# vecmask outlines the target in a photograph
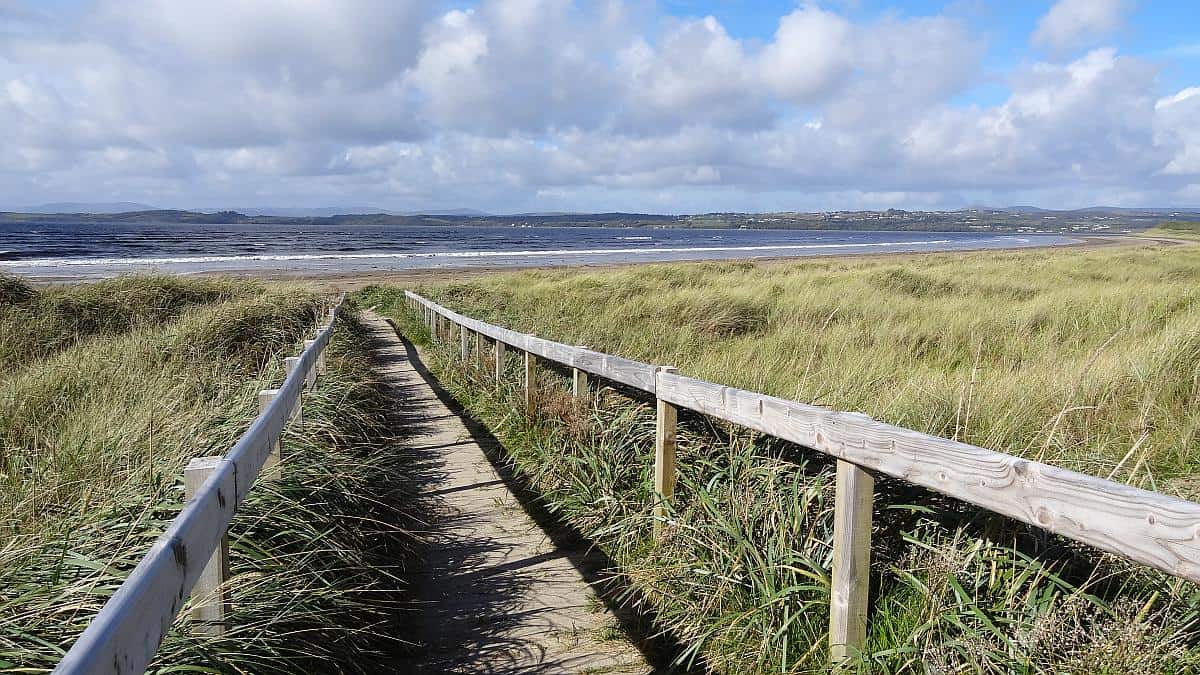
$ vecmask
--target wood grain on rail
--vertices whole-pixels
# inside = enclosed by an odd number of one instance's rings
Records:
[[[970,445],[882,423],[860,414],[838,412],[669,373],[659,373],[657,396],[680,406],[803,445],[857,465],[918,485],[1190,580],[1200,583],[1200,504]]]

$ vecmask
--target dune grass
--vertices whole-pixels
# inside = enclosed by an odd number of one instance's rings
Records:
[[[52,667],[182,506],[182,468],[190,457],[224,454],[257,413],[256,391],[282,381],[282,357],[297,350],[326,308],[323,298],[303,289],[182,281],[179,290],[198,298],[218,287],[219,294],[178,311],[176,319],[135,315],[125,328],[48,350],[0,383],[0,607],[0,672],[33,672]],[[394,435],[383,413],[382,395],[373,383],[362,334],[349,313],[330,346],[329,371],[305,403],[305,426],[286,432],[283,478],[257,484],[231,526],[233,629],[221,639],[192,634],[182,619],[158,653],[152,672],[378,672],[404,644],[395,624],[399,613],[397,571],[412,541],[403,528],[403,471],[388,449]]]
[[[18,278],[0,276],[0,377],[88,338],[114,336],[140,325],[157,325],[177,317],[186,309],[204,304],[263,293],[262,287],[250,283],[218,279],[190,280],[163,275],[121,277],[89,284],[35,287]]]
[[[509,273],[419,289],[460,312],[545,337],[657,363],[714,381],[868,414],[894,423],[1196,499],[1196,432],[1200,405],[1200,256],[1195,248],[1146,246],[1072,251],[998,252],[868,260],[826,260],[780,264],[718,263],[649,266],[610,271],[537,271]],[[434,370],[460,399],[501,437],[515,465],[539,486],[548,504],[584,530],[620,565],[630,596],[717,672],[820,672],[825,666],[833,473],[827,460],[791,446],[692,417],[682,422],[675,524],[661,542],[650,536],[653,412],[606,390],[581,407],[569,401],[562,378],[550,376],[532,419],[514,411],[516,372],[499,390],[485,372],[462,371],[453,347],[433,350]],[[1195,587],[896,481],[878,483],[869,644],[858,665],[863,672],[1009,672],[1184,673],[1200,670],[1200,594]],[[400,317],[411,335],[425,337],[397,288],[365,290],[364,301]]]
[[[864,413],[900,425],[1006,452],[1048,460],[1082,471],[1190,497],[1200,497],[1192,452],[1200,436],[1200,248],[1147,246],[1073,251],[1008,252],[929,256],[904,260],[829,260],[783,264],[719,263],[644,266],[617,271],[534,271],[490,276],[426,289],[432,297],[470,315],[522,331],[644,361],[675,365],[686,374],[790,399]]]

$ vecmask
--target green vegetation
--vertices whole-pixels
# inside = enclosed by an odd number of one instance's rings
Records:
[[[157,277],[124,277],[88,285],[56,286],[37,289],[15,278],[0,276],[0,377],[18,367],[60,351],[85,339],[117,335],[140,325],[156,325],[175,318],[193,306],[261,293],[261,289],[250,284],[216,280],[184,280],[174,277]]]
[[[297,350],[327,308],[322,298],[304,289],[163,278],[133,278],[92,286],[34,291],[11,281],[3,282],[5,326],[20,326],[22,317],[38,325],[25,333],[25,350],[7,352],[17,368],[0,382],[0,672],[33,672],[52,667],[183,505],[182,468],[191,457],[224,454],[257,414],[256,391],[282,381],[281,357]],[[361,334],[351,316],[330,346],[328,374],[305,402],[305,425],[285,433],[284,477],[256,485],[231,527],[233,630],[220,639],[192,634],[183,620],[164,642],[151,671],[257,672],[378,672],[398,647],[396,566],[412,541],[400,528],[403,474],[388,446],[392,436],[369,370]],[[46,326],[77,325],[79,335],[68,340]]]
[[[1200,239],[1200,221],[1188,222],[1178,222],[1166,221],[1153,228],[1139,233],[1140,236],[1153,237],[1161,237],[1191,239]]]
[[[1147,246],[1068,251],[1002,252],[876,260],[660,265],[612,271],[527,271],[419,289],[458,311],[527,332],[651,362],[676,364],[686,375],[867,414],[898,424],[1194,499],[1200,496],[1195,450],[1200,417],[1200,255],[1195,248]],[[620,566],[632,600],[653,611],[659,623],[719,672],[820,672],[825,661],[832,495],[830,462],[809,452],[700,419],[688,419],[681,430],[676,523],[661,542],[650,537],[653,412],[606,389],[581,407],[567,396],[562,378],[549,376],[533,419],[514,412],[516,372],[498,390],[486,372],[462,371],[453,348],[433,351],[433,369],[459,399],[502,439],[515,465],[539,487],[548,505],[592,537]],[[1200,594],[1195,587],[893,480],[878,485],[869,646],[861,667],[872,672],[1009,672],[1182,673],[1200,669]],[[373,288],[363,298],[400,319],[411,336],[425,336],[398,289]]]

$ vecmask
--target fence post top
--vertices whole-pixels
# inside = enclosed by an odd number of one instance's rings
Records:
[[[677,367],[671,366],[666,366],[660,365],[655,367],[655,373],[669,373],[676,374],[679,372]]]
[[[185,469],[187,471],[209,470],[215,468],[224,458],[220,456],[206,456],[204,457],[197,457],[190,459]]]

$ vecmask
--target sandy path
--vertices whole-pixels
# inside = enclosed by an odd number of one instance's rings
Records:
[[[387,321],[369,312],[364,317],[384,383],[396,394],[397,415],[414,430],[408,450],[427,478],[420,483],[418,500],[436,504],[422,561],[410,577],[417,605],[411,634],[400,637],[419,643],[411,662],[398,664],[396,672],[429,673],[649,673],[655,671],[619,629],[616,619],[596,597],[584,574],[596,564],[583,549],[556,546],[550,535],[530,517],[459,416],[445,404],[411,344],[400,341]]]

